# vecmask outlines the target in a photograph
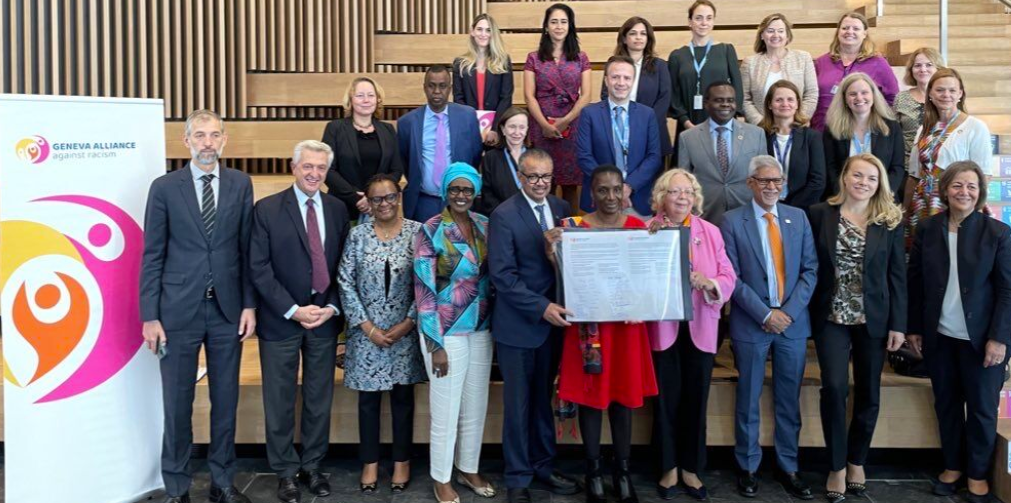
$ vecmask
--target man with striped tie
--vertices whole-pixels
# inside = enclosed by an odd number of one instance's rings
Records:
[[[188,167],[160,176],[150,186],[145,217],[145,243],[140,283],[140,304],[146,345],[160,357],[165,421],[162,454],[162,472],[169,503],[188,503],[192,475],[189,464],[192,445],[192,414],[199,348],[204,345],[212,409],[210,421],[211,437],[208,459],[211,475],[210,501],[217,503],[246,503],[250,501],[233,486],[236,471],[234,442],[241,343],[255,331],[255,294],[249,273],[249,248],[252,225],[253,193],[250,176],[218,164],[227,139],[220,116],[209,110],[196,110],[186,120],[184,142],[192,154]]]

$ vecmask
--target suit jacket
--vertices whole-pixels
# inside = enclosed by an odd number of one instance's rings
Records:
[[[665,60],[658,58],[652,58],[653,71],[649,72],[644,69],[640,73],[635,102],[652,108],[657,120],[657,124],[660,136],[661,153],[664,157],[674,152],[667,123],[667,116],[670,108],[672,87],[668,66]],[[607,96],[606,77],[601,88],[600,99],[606,102]]]
[[[746,184],[749,163],[754,156],[768,153],[766,144],[765,131],[755,126],[739,122],[735,123],[732,137],[730,169],[728,175],[724,176],[719,166],[714,143],[709,130],[710,121],[708,120],[680,134],[681,145],[678,151],[678,166],[694,173],[703,189],[704,201],[703,217],[715,225],[720,226],[725,212],[751,202],[753,194]]]
[[[894,193],[896,202],[900,202],[903,194],[902,185],[906,171],[905,164],[903,133],[898,122],[893,120],[887,120],[889,131],[888,137],[876,132],[871,134],[872,154],[880,160],[887,170],[890,187]],[[838,193],[839,189],[839,178],[843,165],[850,155],[851,138],[837,139],[826,129],[824,140],[827,178],[826,189],[823,200]]]
[[[629,143],[625,181],[633,190],[631,201],[634,208],[640,215],[652,215],[650,200],[653,184],[662,168],[662,157],[657,123],[652,110],[635,102],[630,102],[628,106],[629,132]],[[612,114],[608,106],[608,101],[604,100],[585,107],[580,114],[580,126],[577,133],[577,162],[583,174],[583,187],[580,205],[581,209],[588,212],[593,210],[590,193],[591,173],[597,166],[616,163]]]
[[[245,173],[221,166],[214,231],[209,238],[204,226],[191,172],[188,166],[157,178],[151,185],[146,206],[143,261],[140,279],[140,307],[143,321],[159,320],[166,330],[180,329],[191,321],[204,297],[208,279],[212,278],[217,302],[224,316],[232,323],[238,323],[242,308],[256,308],[256,299],[249,272],[249,251],[252,226],[253,194],[251,179]]]
[[[325,182],[329,193],[344,202],[351,218],[355,219],[360,215],[356,205],[360,197],[356,192],[363,192],[370,173],[378,174],[382,173],[389,174],[399,181],[403,174],[403,165],[397,141],[397,134],[392,125],[376,119],[372,121],[382,153],[378,166],[363,167],[357,142],[358,131],[354,128],[352,117],[336,119],[328,123],[323,134],[322,141],[334,150],[334,160],[327,174]]]
[[[863,265],[863,304],[868,334],[873,338],[885,338],[890,330],[905,333],[907,313],[905,247],[904,228],[901,224],[890,230],[882,224],[867,225]],[[812,329],[815,334],[821,333],[831,312],[832,297],[837,287],[836,281],[838,229],[840,218],[840,207],[823,202],[810,207],[809,214],[819,264],[817,285],[810,308],[812,319]]]
[[[507,59],[506,66],[507,71],[502,74],[495,74],[488,71],[485,72],[484,92],[484,110],[494,110],[496,114],[492,130],[496,130],[504,112],[513,105],[514,81],[511,61]],[[477,109],[478,102],[477,83],[477,76],[475,71],[464,73],[461,69],[462,60],[458,57],[452,64],[453,78],[453,101]]]
[[[732,339],[750,342],[759,341],[771,335],[762,329],[765,319],[772,309],[768,291],[768,279],[760,233],[754,210],[750,202],[746,205],[727,212],[721,227],[728,256],[738,276],[732,299],[733,303],[730,313],[730,333]],[[811,227],[806,215],[801,209],[778,203],[779,223],[784,249],[786,280],[784,288],[784,300],[779,308],[794,320],[783,335],[789,339],[806,338],[811,334],[808,306],[813,295],[817,278],[818,264]]]
[[[1011,345],[1011,229],[1006,224],[975,211],[961,223],[957,237],[958,279],[963,311],[972,347],[982,354],[988,339]],[[926,351],[936,344],[938,326],[950,268],[947,238],[949,213],[945,211],[921,222],[917,227],[909,261],[908,280],[909,316],[907,333],[923,335]]]
[[[331,284],[325,291],[312,294],[312,266],[306,229],[293,188],[289,188],[262,199],[255,205],[253,238],[250,255],[253,282],[262,304],[257,314],[258,336],[266,340],[282,340],[301,334],[304,329],[298,321],[283,318],[293,305],[303,306],[310,305],[340,307],[337,273],[345,239],[349,231],[349,218],[344,203],[329,194],[321,194],[325,233],[324,252]],[[340,313],[310,332],[316,337],[336,337],[343,326],[343,317]]]
[[[788,190],[784,203],[806,210],[812,205],[820,201],[825,188],[825,153],[821,133],[808,127],[795,128],[793,143],[788,156],[787,186]],[[769,133],[767,137],[767,152],[774,153],[776,137],[776,133]]]
[[[492,318],[492,334],[497,342],[520,348],[536,348],[544,343],[553,327],[542,318],[547,306],[556,300],[556,279],[555,272],[545,253],[545,240],[536,216],[523,195],[518,194],[501,203],[491,216],[488,239],[488,259],[490,279],[495,291],[494,307]],[[556,222],[573,214],[569,204],[561,199],[550,195],[546,198]]]
[[[476,205],[480,214],[490,216],[497,206],[520,191],[513,174],[514,170],[506,156],[510,155],[506,149],[493,149],[486,152],[483,158],[481,168],[482,182],[482,192]]]
[[[404,191],[404,217],[417,221],[428,220],[414,213],[421,190],[423,136],[424,116],[427,105],[423,105],[398,119],[397,124],[399,151],[406,170],[407,185]],[[450,152],[451,162],[465,162],[475,167],[479,165],[482,152],[482,141],[475,110],[468,106],[449,102],[446,109],[449,117]]]
[[[812,57],[807,51],[788,49],[787,55],[780,62],[782,78],[795,84],[801,93],[800,111],[807,117],[812,117],[817,108],[819,94],[817,77]],[[757,125],[764,115],[764,105],[766,84],[771,68],[769,59],[760,54],[755,54],[744,59],[741,64],[741,73],[743,93],[743,111],[748,122]]]

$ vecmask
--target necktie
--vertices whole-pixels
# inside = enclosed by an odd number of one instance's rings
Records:
[[[314,201],[310,198],[306,203],[306,231],[309,244],[312,269],[312,289],[319,293],[324,292],[330,284],[330,279],[319,229],[316,212],[314,208]]]
[[[447,113],[439,113],[435,115],[437,121],[437,125],[435,135],[435,149],[433,163],[433,167],[434,187],[441,188],[443,175],[448,164],[447,139]]]
[[[214,174],[206,174],[199,178],[203,181],[202,194],[201,216],[208,238],[212,237],[215,222],[216,210],[214,194],[212,184],[214,178]]]
[[[538,221],[540,225],[542,231],[547,231],[548,229],[544,208],[544,204],[538,204],[536,206]]]
[[[783,246],[781,234],[774,215],[768,211],[764,216],[768,223],[768,236],[770,249],[776,272],[778,290],[777,294],[780,305],[782,305],[784,298],[784,290],[786,281],[785,262]]]
[[[626,165],[627,161],[625,153],[625,149],[624,140],[626,136],[625,126],[623,118],[624,108],[620,106],[616,106],[614,110],[615,132],[616,138],[615,137],[616,163],[617,167],[624,173],[626,170]]]
[[[716,128],[717,134],[717,154],[718,160],[722,174],[726,177],[729,171],[729,155],[727,142],[724,133],[728,131],[727,127],[721,126]]]

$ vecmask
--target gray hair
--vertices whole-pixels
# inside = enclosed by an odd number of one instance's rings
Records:
[[[328,166],[332,165],[335,155],[332,149],[328,144],[315,140],[304,140],[295,145],[292,162],[295,165],[299,164],[303,151],[307,150],[315,152],[323,152],[327,154],[328,161],[327,164]]]
[[[783,172],[783,168],[775,157],[768,155],[758,155],[753,157],[749,163],[748,172],[748,177],[753,176],[758,169],[764,167],[774,167],[779,170],[781,175]]]
[[[185,124],[185,136],[189,136],[192,131],[192,125],[196,122],[200,121],[201,122],[213,119],[213,120],[217,120],[220,126],[220,130],[223,134],[225,129],[224,123],[220,115],[213,111],[206,109],[200,109],[192,112],[188,115]]]

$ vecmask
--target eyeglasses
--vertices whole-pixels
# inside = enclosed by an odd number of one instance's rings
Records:
[[[475,192],[474,188],[470,187],[464,187],[452,186],[447,189],[448,194],[454,196],[458,196],[462,194],[467,197],[471,197],[474,196]]]
[[[551,183],[553,179],[553,174],[543,174],[541,175],[524,173],[523,171],[519,173],[528,180],[531,184],[535,184],[540,182]]]
[[[671,189],[666,191],[668,195],[671,195],[675,197],[679,197],[684,194],[687,197],[694,197],[696,193],[694,189]]]
[[[763,178],[751,177],[758,185],[766,187],[771,186],[781,187],[784,183],[784,178]]]
[[[399,194],[394,192],[383,196],[373,196],[368,198],[368,202],[373,206],[380,206],[384,202],[391,205],[395,204],[398,200]]]

